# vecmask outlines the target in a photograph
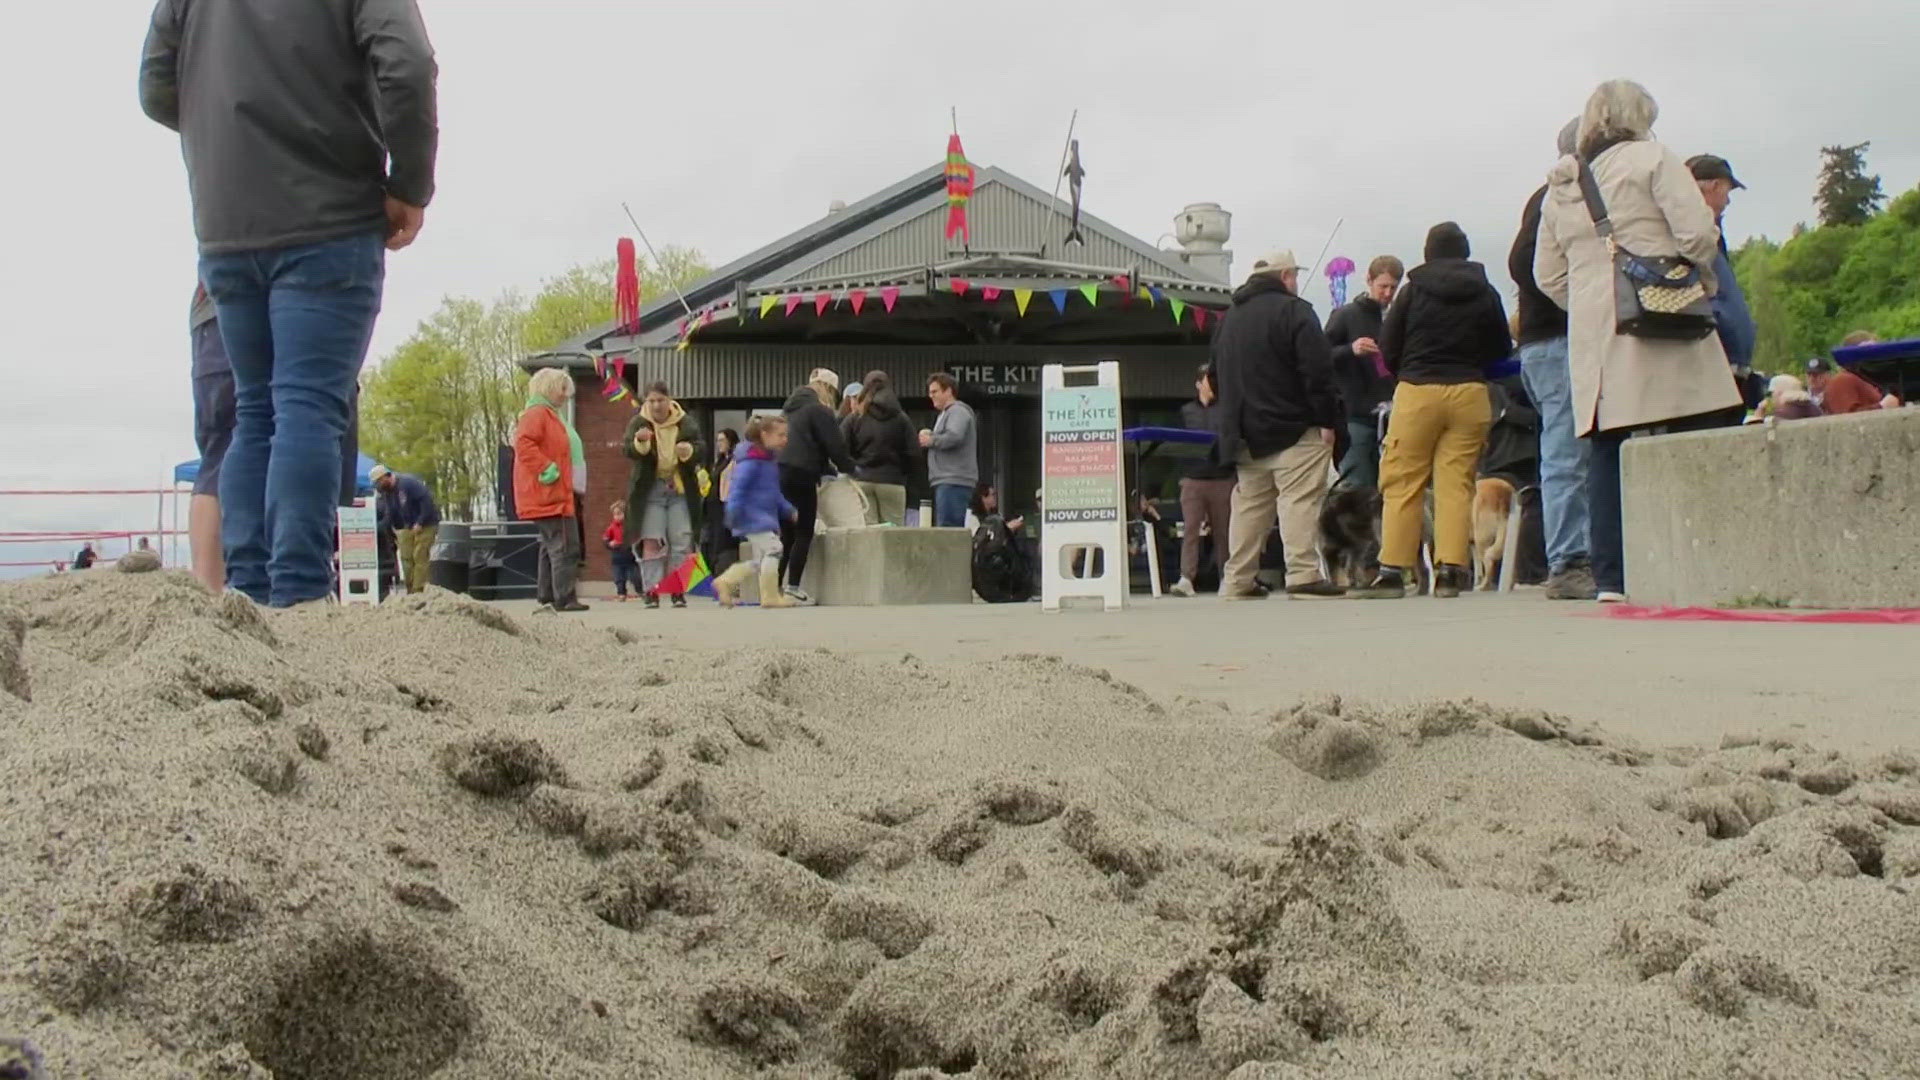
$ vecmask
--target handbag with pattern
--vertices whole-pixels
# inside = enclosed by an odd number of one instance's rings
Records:
[[[1597,233],[1611,256],[1613,267],[1616,333],[1644,338],[1693,341],[1710,335],[1717,329],[1710,300],[1697,266],[1683,258],[1672,256],[1638,256],[1626,250],[1615,239],[1608,213],[1589,165],[1584,158],[1579,161],[1579,178],[1583,197]]]

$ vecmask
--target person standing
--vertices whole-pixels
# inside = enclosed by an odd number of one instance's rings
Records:
[[[629,585],[638,593],[638,566],[635,554],[625,535],[626,506],[624,502],[616,501],[610,505],[610,522],[602,537],[603,543],[610,553],[610,563],[618,602],[626,602],[629,598]]]
[[[673,397],[664,381],[648,385],[642,402],[623,435],[623,451],[632,462],[627,499],[628,542],[637,546],[643,601],[648,608],[658,608],[662,583],[694,553],[693,539],[701,523],[709,482],[699,456],[700,434],[694,421]],[[683,590],[667,593],[673,608],[687,607]]]
[[[212,298],[235,381],[236,427],[219,483],[227,583],[259,603],[286,607],[330,596],[339,455],[356,383],[380,303],[387,251],[400,251],[417,239],[433,192],[437,145],[436,64],[415,0],[304,0],[300,3],[223,0],[159,0],[153,11],[140,69],[139,94],[146,115],[180,133],[200,250],[200,278]]]
[[[83,542],[82,547],[72,560],[72,570],[84,570],[92,568],[98,557],[92,541]]]
[[[1383,325],[1380,345],[1387,367],[1399,378],[1381,468],[1383,508],[1380,572],[1372,584],[1354,593],[1362,599],[1397,599],[1406,596],[1407,577],[1418,564],[1428,487],[1432,487],[1435,570],[1432,595],[1450,599],[1469,587],[1472,514],[1477,469],[1494,416],[1485,371],[1512,352],[1505,307],[1481,264],[1471,260],[1469,240],[1457,224],[1445,221],[1433,227],[1426,237],[1423,265],[1414,269]]]
[[[1724,227],[1724,215],[1730,204],[1732,190],[1746,188],[1737,179],[1725,159],[1705,153],[1688,159],[1686,164],[1714,217],[1716,227],[1719,231],[1718,250],[1712,267],[1720,288],[1711,301],[1717,332],[1736,379],[1744,384],[1752,370],[1752,359],[1757,339],[1757,328],[1731,263]]]
[[[1236,469],[1221,459],[1218,441],[1217,398],[1210,369],[1202,366],[1195,381],[1196,399],[1182,406],[1182,427],[1214,433],[1216,438],[1203,455],[1190,459],[1179,487],[1182,516],[1181,566],[1179,579],[1168,591],[1175,596],[1195,596],[1203,532],[1210,535],[1214,568],[1223,574],[1226,561],[1226,541],[1230,530],[1232,497],[1236,481]]]
[[[1343,422],[1341,405],[1333,384],[1331,349],[1311,305],[1297,294],[1299,267],[1291,252],[1279,251],[1255,261],[1253,273],[1237,291],[1211,346],[1221,461],[1235,463],[1237,480],[1230,506],[1229,557],[1219,596],[1225,600],[1253,600],[1268,594],[1256,578],[1260,557],[1277,517],[1286,556],[1286,593],[1293,598],[1318,599],[1345,594],[1321,575],[1317,550],[1318,516],[1326,491],[1337,426]]]
[[[817,527],[819,486],[829,467],[851,477],[856,465],[848,453],[835,410],[840,380],[838,374],[824,367],[810,371],[807,384],[794,390],[782,408],[788,431],[786,447],[778,453],[780,491],[797,512],[780,522],[782,550],[779,559],[783,594],[801,606],[814,602],[801,586]]]
[[[713,447],[714,457],[709,471],[710,481],[703,508],[702,548],[711,573],[718,575],[738,560],[740,540],[728,530],[725,521],[724,502],[730,480],[730,468],[740,444],[740,434],[732,428],[723,428],[716,434]]]
[[[735,462],[735,476],[728,486],[724,511],[727,529],[746,538],[749,558],[735,563],[715,579],[716,598],[724,609],[737,605],[738,590],[748,579],[758,576],[760,607],[777,609],[794,606],[794,600],[782,591],[779,564],[781,524],[798,512],[781,491],[777,457],[786,444],[789,425],[784,417],[754,417],[746,426],[747,443]]]
[[[388,519],[395,530],[398,552],[403,568],[403,579],[407,593],[419,593],[425,589],[432,546],[441,520],[437,505],[424,481],[412,474],[396,473],[383,466],[375,465],[368,474],[378,496],[388,506]]]
[[[927,467],[934,498],[934,526],[939,527],[964,527],[972,492],[979,481],[978,446],[978,427],[974,411],[957,396],[957,381],[947,372],[937,372],[928,378],[928,396],[938,414],[933,429],[919,431],[918,444],[927,451]]]
[[[1628,80],[1613,80],[1596,87],[1582,114],[1576,152],[1551,169],[1533,265],[1538,288],[1569,314],[1571,379],[1577,433],[1593,440],[1589,471],[1590,551],[1598,599],[1607,604],[1627,599],[1620,477],[1620,448],[1635,432],[1699,430],[1737,422],[1743,400],[1719,338],[1710,332],[1692,339],[1652,338],[1619,332],[1614,251],[1623,249],[1641,257],[1679,257],[1695,266],[1708,296],[1717,292],[1718,229],[1690,171],[1677,155],[1651,137],[1659,107],[1643,87]],[[1601,205],[1591,209],[1583,192],[1582,172],[1590,172]],[[1612,223],[1612,237],[1603,240],[1595,225],[1596,210]]]
[[[1339,467],[1339,483],[1350,486],[1371,487],[1379,486],[1380,422],[1394,391],[1394,380],[1381,358],[1378,339],[1384,315],[1398,290],[1405,273],[1403,262],[1391,255],[1382,255],[1372,260],[1367,270],[1367,293],[1332,312],[1325,327],[1333,352],[1334,375],[1344,404],[1349,448]]]
[[[210,592],[221,592],[226,586],[226,569],[221,545],[222,521],[219,487],[222,467],[231,445],[236,422],[234,376],[222,342],[213,302],[203,286],[196,285],[190,309],[191,375],[196,445],[200,456],[189,505],[188,529],[193,575]]]
[[[854,477],[865,497],[867,525],[904,526],[908,483],[917,449],[917,434],[907,418],[888,377],[883,371],[868,371],[850,413],[842,422],[848,451],[855,464]]]
[[[1552,600],[1592,600],[1596,594],[1589,557],[1589,521],[1587,487],[1590,444],[1576,435],[1566,312],[1537,287],[1533,271],[1540,222],[1548,189],[1544,183],[1528,200],[1509,256],[1508,269],[1517,289],[1517,330],[1518,354],[1526,391],[1540,415],[1540,485],[1549,577],[1545,595]],[[1562,158],[1574,154],[1579,124],[1577,116],[1560,131],[1556,145]]]
[[[536,521],[540,539],[535,597],[542,606],[559,612],[583,612],[589,608],[578,601],[576,587],[578,559],[575,497],[572,482],[573,470],[584,461],[583,443],[562,412],[575,387],[571,375],[559,368],[545,368],[531,376],[526,407],[518,419],[513,436],[513,482],[516,512],[521,520]]]

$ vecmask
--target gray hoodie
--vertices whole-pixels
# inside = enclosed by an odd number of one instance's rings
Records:
[[[956,400],[940,413],[932,430],[932,443],[927,456],[929,482],[931,486],[958,485],[975,486],[978,481],[977,425],[974,411],[963,402]]]
[[[201,253],[218,254],[283,248],[386,229],[385,197],[424,207],[432,198],[437,147],[436,64],[415,0],[157,0],[138,80],[142,105],[149,118],[181,133]]]

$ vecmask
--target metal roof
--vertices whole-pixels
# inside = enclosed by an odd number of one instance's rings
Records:
[[[1158,249],[1082,210],[1080,222],[1087,243],[1067,248],[1058,241],[1067,232],[1069,207],[1061,199],[1058,212],[1049,194],[997,166],[977,167],[975,193],[970,205],[971,255],[955,249],[944,235],[947,203],[943,165],[934,165],[723,266],[683,291],[687,302],[697,310],[731,300],[777,292],[897,283],[905,294],[925,291],[935,274],[955,270],[979,272],[983,278],[1022,278],[1036,290],[1125,273],[1190,300],[1223,299],[1232,290],[1222,283],[1197,280],[1177,254]],[[678,339],[683,311],[679,297],[668,293],[642,307],[640,333],[618,343],[619,347],[671,344]],[[609,322],[524,362],[529,368],[555,362],[584,364],[589,350],[606,348],[618,325]],[[991,272],[982,260],[995,260]]]

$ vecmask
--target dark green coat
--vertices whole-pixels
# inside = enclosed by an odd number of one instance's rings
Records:
[[[642,454],[634,448],[634,438],[646,420],[644,412],[637,411],[626,428],[622,441],[622,450],[632,463],[626,500],[629,535],[638,538],[638,531],[644,521],[644,511],[648,496],[656,480],[658,460],[653,452]],[[694,537],[698,541],[703,525],[705,500],[702,494],[701,481],[704,475],[704,445],[696,421],[689,415],[683,415],[679,423],[676,443],[692,445],[694,451],[691,459],[679,465],[682,490],[686,499]]]

